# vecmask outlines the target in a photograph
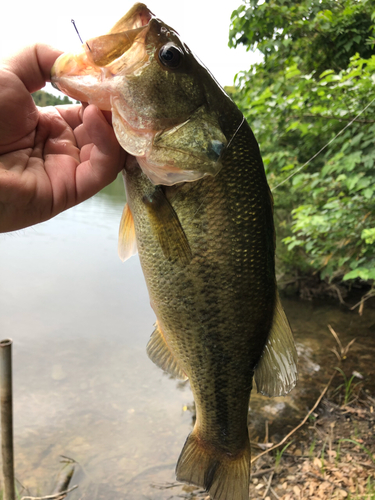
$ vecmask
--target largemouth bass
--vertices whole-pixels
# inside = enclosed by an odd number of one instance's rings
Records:
[[[120,225],[119,252],[123,261],[138,251],[157,322],[147,348],[148,356],[163,370],[180,378],[189,379],[196,405],[196,423],[183,448],[176,467],[177,479],[205,488],[213,500],[245,500],[249,499],[250,448],[247,419],[253,377],[259,391],[270,396],[286,394],[296,383],[296,353],[291,331],[278,297],[274,269],[274,232],[271,196],[256,140],[241,112],[173,29],[154,16],[144,4],[136,4],[107,34],[87,41],[78,54],[62,54],[52,69],[53,84],[72,98],[95,104],[103,110],[111,110],[114,129],[119,142],[128,153],[124,174],[127,202]]]

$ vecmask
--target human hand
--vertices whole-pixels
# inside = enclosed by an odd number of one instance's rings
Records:
[[[50,78],[50,71],[55,60],[61,52],[46,45],[36,44],[26,48],[14,56],[0,62],[0,232],[17,230],[46,220],[92,196],[115,179],[117,174],[124,166],[126,152],[119,146],[109,122],[110,116],[104,114],[95,106],[72,105],[42,108],[37,108],[30,94],[42,88]]]

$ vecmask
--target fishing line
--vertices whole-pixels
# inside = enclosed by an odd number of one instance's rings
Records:
[[[369,104],[367,104],[365,108],[356,116],[342,129],[324,146],[313,156],[305,163],[300,167],[298,168],[292,173],[277,185],[270,190],[273,191],[283,184],[295,175],[305,167],[313,160],[324,150],[334,141],[336,140],[338,136],[342,134],[353,122],[357,120],[360,115],[375,101],[375,97]]]
[[[81,42],[81,44],[85,44],[84,43],[79,33],[75,23],[74,19],[71,19],[71,21],[79,38]],[[91,51],[91,49],[87,42],[86,43],[86,44],[89,50]]]
[[[245,121],[245,117],[243,116],[242,115],[242,120],[241,122],[231,137],[225,149],[225,151],[227,151],[242,126]],[[193,215],[193,219],[199,211],[203,205],[205,200],[207,197],[209,193],[208,191],[207,193],[203,198],[202,202],[201,203]]]
[[[226,150],[228,150],[231,144],[239,131],[245,120],[245,119],[244,115],[241,122],[236,130],[229,141],[226,147]]]

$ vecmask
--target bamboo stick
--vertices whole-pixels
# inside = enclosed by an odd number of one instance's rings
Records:
[[[4,486],[4,500],[15,500],[14,464],[13,439],[13,419],[12,396],[12,339],[0,340],[0,395],[1,417],[1,440]]]

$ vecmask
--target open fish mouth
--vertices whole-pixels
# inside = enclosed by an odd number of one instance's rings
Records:
[[[108,34],[100,36],[87,40],[80,51],[74,54],[62,54],[56,61],[51,72],[51,83],[57,89],[77,100],[96,103],[101,109],[111,110],[110,99],[106,93],[98,98],[96,90],[98,83],[115,79],[116,77],[134,73],[148,63],[149,59],[146,49],[146,37],[150,29],[150,20],[156,19],[153,13],[143,4],[137,4],[121,19],[115,24]],[[117,85],[113,81],[111,86],[113,94],[113,87]],[[103,86],[100,92],[103,93]]]

